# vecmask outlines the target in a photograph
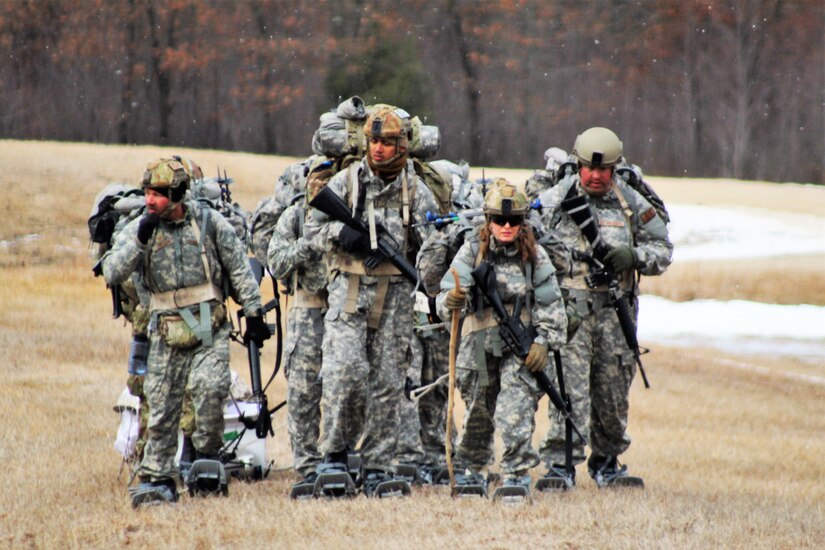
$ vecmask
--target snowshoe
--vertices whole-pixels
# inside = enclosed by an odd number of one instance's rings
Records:
[[[611,456],[605,457],[592,456],[588,461],[588,469],[591,476],[600,489],[607,488],[644,488],[644,483],[642,477],[630,476],[627,472],[627,466],[619,463],[616,457]]]
[[[368,497],[379,498],[389,498],[410,496],[411,492],[410,484],[406,481],[401,479],[394,479],[385,473],[380,471],[373,471],[366,474],[363,485],[364,494]]]
[[[346,463],[322,463],[316,468],[317,476],[313,488],[313,496],[316,498],[336,498],[353,497],[356,493],[356,488],[353,479],[348,471]]]
[[[186,483],[188,490],[190,496],[207,496],[211,494],[220,494],[224,496],[228,496],[228,485],[226,473],[223,463],[218,460],[201,458],[193,462],[186,479]]]
[[[133,508],[137,509],[141,507],[156,505],[164,503],[175,503],[177,500],[177,490],[173,482],[142,482],[136,487],[130,489],[131,503]]]
[[[502,486],[497,488],[493,496],[493,501],[508,504],[523,504],[532,502],[529,489],[531,480],[528,474],[523,476],[516,476],[508,477]]]
[[[432,485],[449,485],[450,481],[449,476],[449,472],[446,466],[437,466],[439,467],[434,467],[431,474],[432,478]]]
[[[488,482],[481,473],[464,473],[455,475],[456,486],[455,487],[455,496],[463,498],[486,498]]]
[[[394,474],[393,478],[400,481],[404,481],[411,485],[415,484],[419,485],[422,483],[418,468],[412,464],[399,464],[394,466]]]
[[[571,490],[575,487],[575,470],[569,473],[561,466],[553,464],[549,468],[546,474],[536,482],[535,489],[541,492],[555,492]]]
[[[310,499],[314,497],[315,483],[318,477],[317,472],[311,472],[302,480],[292,486],[290,494],[290,499],[301,500]]]
[[[360,454],[355,451],[347,451],[346,463],[347,469],[351,478],[356,480],[360,474],[361,465],[361,461]]]

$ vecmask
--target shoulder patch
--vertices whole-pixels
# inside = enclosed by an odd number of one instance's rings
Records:
[[[644,224],[648,223],[651,220],[656,216],[656,210],[652,207],[650,207],[640,214],[640,221]]]

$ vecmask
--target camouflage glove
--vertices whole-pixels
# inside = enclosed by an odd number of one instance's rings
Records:
[[[445,301],[446,307],[451,310],[459,310],[463,309],[466,303],[467,294],[467,290],[460,287],[449,290],[446,296]]]
[[[623,272],[635,267],[637,262],[637,255],[634,249],[630,246],[622,245],[614,248],[607,253],[605,257],[605,261],[617,273]]]
[[[582,318],[574,304],[568,303],[565,307],[566,317],[567,315],[567,342],[569,343],[574,337],[582,322]]]
[[[254,341],[259,348],[263,348],[263,342],[271,337],[271,333],[268,326],[264,321],[262,315],[255,315],[257,316],[248,317],[247,320],[246,329],[243,336],[243,342],[247,345],[250,341]]]
[[[524,364],[528,371],[533,372],[541,372],[545,367],[548,360],[548,347],[543,344],[534,343],[532,343],[527,356],[524,361]]]
[[[370,243],[369,236],[344,224],[338,236],[339,247],[347,253],[365,255],[370,252]]]
[[[157,227],[158,227],[160,219],[159,215],[155,213],[150,213],[143,216],[140,221],[137,232],[137,238],[141,244],[146,245]]]

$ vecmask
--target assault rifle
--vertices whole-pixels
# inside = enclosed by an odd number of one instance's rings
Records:
[[[376,261],[375,256],[370,256],[365,261],[365,265],[370,268],[375,267],[384,259],[388,259],[404,276],[418,287],[424,288],[420,275],[415,267],[408,261],[395,242],[379,223],[376,227],[377,231],[377,255],[382,260]],[[337,221],[342,222],[351,228],[365,235],[370,235],[369,227],[364,221],[354,218],[350,208],[345,201],[328,187],[323,187],[310,202],[310,206],[315,208]]]
[[[589,287],[607,286],[611,303],[617,314],[623,335],[627,344],[633,353],[646,389],[650,387],[641,359],[642,352],[638,343],[636,326],[630,311],[629,301],[622,296],[622,292],[619,286],[619,277],[605,261],[605,257],[612,248],[602,239],[586,197],[577,194],[573,196],[569,194],[561,203],[562,208],[580,228],[582,233],[590,244],[592,251],[591,255],[578,253],[577,258],[588,262],[596,269],[584,279]]]
[[[502,340],[513,353],[522,360],[526,358],[537,333],[533,326],[525,327],[520,319],[521,307],[521,301],[520,296],[516,301],[512,315],[508,313],[502,302],[496,286],[496,280],[495,267],[489,262],[482,262],[471,274],[479,290],[487,302],[492,308],[499,321],[499,332]],[[542,390],[547,394],[551,402],[565,419],[570,421],[570,425],[582,441],[586,441],[573,422],[566,404],[543,370],[536,372],[532,372]]]

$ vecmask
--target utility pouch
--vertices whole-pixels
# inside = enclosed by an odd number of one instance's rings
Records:
[[[223,323],[226,319],[226,308],[222,303],[211,307],[211,322],[209,326],[208,338],[205,338],[206,334],[196,330],[179,314],[165,314],[159,316],[158,331],[164,342],[170,347],[184,349],[193,347],[203,341],[204,345],[211,345],[211,336]],[[199,325],[201,315],[191,314]]]

